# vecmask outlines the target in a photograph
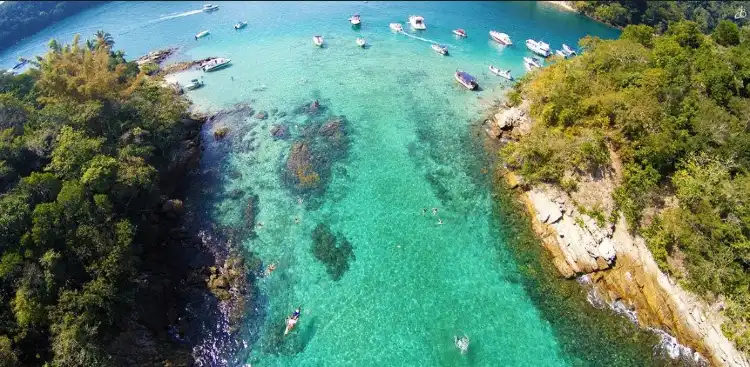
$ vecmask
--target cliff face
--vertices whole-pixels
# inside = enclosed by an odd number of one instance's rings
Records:
[[[531,217],[534,230],[542,240],[544,246],[553,256],[553,262],[562,275],[568,279],[587,274],[592,281],[595,290],[609,305],[622,304],[635,314],[640,326],[660,329],[675,337],[682,344],[697,352],[714,365],[748,367],[750,363],[721,332],[722,317],[698,298],[682,289],[671,279],[661,272],[641,237],[628,233],[626,222],[621,215],[617,223],[598,221],[581,211],[576,204],[585,201],[579,194],[570,195],[550,185],[521,185],[524,179],[507,170],[504,175],[509,186],[518,189]],[[529,116],[527,103],[517,107],[504,109],[485,122],[485,130],[491,138],[510,139],[527,131],[532,122]],[[580,183],[578,191],[599,196],[606,202],[612,186],[611,176]]]

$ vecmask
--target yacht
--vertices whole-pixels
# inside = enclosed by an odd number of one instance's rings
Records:
[[[200,38],[204,37],[210,34],[209,30],[205,30],[196,34],[195,37],[196,40]]]
[[[512,81],[513,79],[511,75],[510,70],[501,70],[497,68],[490,64],[489,69],[493,74],[500,76],[504,78]]]
[[[361,47],[364,48],[366,46],[366,42],[365,39],[361,38],[357,38],[356,40],[356,44]]]
[[[468,89],[473,90],[477,88],[478,84],[475,78],[467,73],[460,70],[457,70],[454,75],[455,79],[461,84]]]
[[[563,52],[567,54],[568,56],[577,54],[576,53],[576,51],[571,48],[567,45],[566,44],[562,44],[562,48]]]
[[[234,25],[234,29],[238,30],[244,28],[246,25],[247,27],[247,22],[242,21],[239,21]]]
[[[530,71],[536,68],[540,68],[541,66],[538,59],[531,57],[533,58],[528,57],[524,57],[523,59],[525,68],[529,71]]]
[[[203,82],[198,79],[192,79],[185,87],[186,89],[191,90],[197,89],[203,86]]]
[[[566,58],[568,56],[564,51],[560,50],[556,50],[555,53],[555,54],[564,58]]]
[[[402,32],[403,30],[403,28],[401,24],[399,23],[390,23],[389,27],[390,27],[391,30],[398,32]]]
[[[447,55],[448,54],[448,50],[446,46],[437,44],[433,44],[432,46],[431,44],[431,48],[437,52],[443,55]]]
[[[204,72],[208,72],[217,70],[225,67],[228,66],[231,61],[231,59],[221,58],[216,58],[208,61],[202,64],[201,65],[201,69],[202,68]]]
[[[321,47],[322,47],[324,40],[322,36],[314,36],[313,38],[313,42],[316,46]]]
[[[204,4],[202,10],[204,12],[211,12],[219,9],[219,7],[218,5],[208,4]]]
[[[418,30],[425,30],[426,26],[424,22],[424,18],[421,16],[409,16],[408,20],[412,28]]]
[[[493,30],[489,32],[490,37],[495,41],[501,44],[506,45],[512,45],[512,42],[510,38],[507,34],[499,32]]]
[[[526,45],[528,49],[537,54],[544,57],[547,57],[551,55],[551,52],[548,44],[541,41],[536,41],[532,39],[526,39]]]
[[[349,22],[350,21],[352,25],[360,25],[361,21],[360,16],[359,14],[354,14],[353,16],[349,18]]]
[[[454,34],[460,37],[467,37],[467,35],[464,29],[456,29],[452,31]]]

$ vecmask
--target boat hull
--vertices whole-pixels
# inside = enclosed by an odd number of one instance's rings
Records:
[[[213,66],[207,67],[204,66],[203,68],[204,72],[210,72],[225,68],[225,67],[229,66],[231,61],[228,61],[228,62],[221,64]]]
[[[464,33],[459,32],[455,30],[454,29],[453,34],[460,37],[466,37],[468,36]]]
[[[492,33],[490,33],[490,38],[494,41],[503,45],[512,45],[512,43],[510,39],[496,35]]]

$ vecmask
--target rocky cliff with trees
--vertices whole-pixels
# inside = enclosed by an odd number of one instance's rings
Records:
[[[181,199],[187,173],[199,162],[201,122],[187,114],[188,102],[173,89],[162,87],[159,80],[151,79],[133,62],[125,61],[122,52],[112,52],[113,39],[102,31],[93,40],[82,43],[77,35],[68,46],[51,41],[47,54],[32,61],[34,68],[18,76],[0,73],[0,365],[112,366],[190,363],[190,348],[180,330],[186,292],[192,288],[209,293],[199,267],[192,267],[200,247],[180,227]]]
[[[2,26],[0,29],[0,49],[7,48],[19,40],[32,35],[44,28],[67,17],[100,4],[105,3],[104,1],[4,1],[0,6],[0,23]]]

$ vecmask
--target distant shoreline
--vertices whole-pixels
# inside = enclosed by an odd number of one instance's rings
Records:
[[[575,12],[579,12],[567,1],[543,1],[552,4],[568,11]]]

